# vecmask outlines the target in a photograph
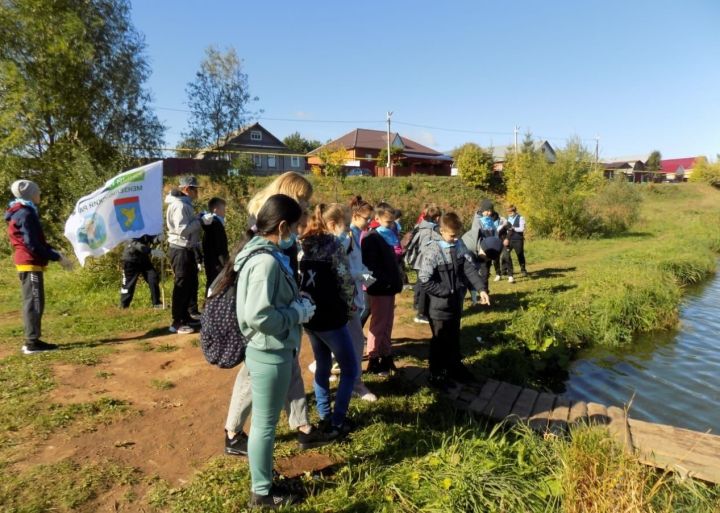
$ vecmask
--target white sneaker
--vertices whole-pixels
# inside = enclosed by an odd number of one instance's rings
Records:
[[[334,375],[340,375],[341,371],[341,370],[338,363],[336,362],[335,362],[332,367],[331,370],[331,374]]]
[[[514,283],[515,281],[513,276],[509,276],[508,278],[508,282],[510,283]]]
[[[312,361],[308,366],[309,371],[313,374],[315,374],[316,370],[316,361]]]
[[[499,282],[501,280],[501,276],[500,275],[496,275],[494,279],[494,282]]]
[[[329,382],[334,382],[338,381],[338,376],[331,374],[329,377]]]
[[[377,402],[377,396],[368,390],[366,386],[362,383],[356,385],[354,389],[353,394],[361,399],[361,400],[369,402]]]
[[[195,330],[191,327],[186,325],[174,326],[176,325],[172,325],[168,328],[170,333],[181,334],[191,334],[195,332]]]

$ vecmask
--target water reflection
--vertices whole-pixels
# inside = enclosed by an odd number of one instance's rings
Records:
[[[631,404],[630,413],[634,418],[702,431],[720,432],[720,313],[720,276],[716,276],[710,283],[689,292],[681,310],[681,325],[678,331],[647,334],[640,337],[628,348],[596,349],[583,352],[570,368],[565,395],[568,399],[591,401],[612,405]]]

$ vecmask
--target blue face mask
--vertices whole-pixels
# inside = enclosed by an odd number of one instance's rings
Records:
[[[291,247],[296,243],[297,236],[295,233],[291,233],[289,237],[280,239],[278,243],[278,247],[283,250],[289,249]]]
[[[347,232],[341,232],[340,234],[336,235],[336,238],[341,245],[345,251],[347,251],[350,245],[350,239]]]
[[[441,248],[443,249],[447,249],[451,248],[455,246],[455,242],[448,242],[444,240],[439,240],[438,242]]]

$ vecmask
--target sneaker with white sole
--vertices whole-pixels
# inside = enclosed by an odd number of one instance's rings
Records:
[[[22,347],[22,352],[27,355],[42,352],[52,351],[58,349],[58,346],[55,344],[47,343],[40,340],[34,341],[29,341],[25,343]]]
[[[316,362],[317,361],[312,361],[308,366],[308,370],[313,374],[315,374],[317,365]]]
[[[195,331],[192,327],[185,325],[172,325],[168,328],[170,333],[183,334],[191,334],[195,332]]]
[[[415,316],[414,321],[416,323],[425,324],[429,324],[429,320],[426,316],[418,314],[418,315]]]
[[[508,278],[508,282],[510,283],[514,283],[515,281],[513,276],[509,276]]]
[[[494,282],[498,282],[501,281],[501,277],[500,275],[496,275],[494,279]]]
[[[354,386],[353,395],[358,397],[362,400],[368,402],[376,402],[378,397],[374,394],[368,389],[364,383],[359,383]]]

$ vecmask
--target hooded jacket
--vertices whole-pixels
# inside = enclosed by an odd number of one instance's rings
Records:
[[[305,325],[308,329],[315,331],[328,331],[338,329],[344,326],[348,321],[353,308],[353,301],[354,283],[350,272],[348,256],[343,247],[335,236],[328,234],[319,234],[303,238],[301,242],[302,256],[300,260],[301,290],[310,295],[316,306],[314,317]]]
[[[13,260],[18,272],[41,271],[48,265],[49,261],[60,261],[60,254],[49,245],[46,241],[39,217],[34,208],[19,201],[14,201],[5,213],[5,219],[8,224],[8,233],[10,242],[14,249]]]
[[[374,277],[377,281],[367,288],[368,295],[375,296],[393,296],[402,291],[403,284],[398,261],[393,247],[388,244],[381,235],[373,229],[368,232],[363,238],[361,243],[362,261],[372,273]]]
[[[416,244],[417,256],[413,265],[413,269],[418,270],[422,267],[422,262],[424,255],[424,251],[431,241],[441,240],[437,224],[423,219],[417,226],[417,231],[410,243],[410,246]]]
[[[168,243],[172,246],[191,249],[200,247],[200,236],[202,228],[202,224],[195,212],[190,198],[177,189],[173,189],[165,198],[165,203],[167,204],[166,219],[166,223],[168,230]]]
[[[244,265],[238,277],[237,288],[237,317],[241,332],[249,338],[248,347],[261,351],[272,352],[300,349],[301,327],[298,314],[290,305],[300,296],[295,279],[282,262],[284,257],[277,246],[263,237],[257,236],[248,242],[235,259],[234,270],[238,270],[241,264],[251,253],[263,250],[271,253],[256,254]]]
[[[148,266],[147,265],[152,266],[150,258],[151,247],[155,242],[156,236],[144,235],[142,237],[129,240],[125,244],[121,259],[125,263]]]
[[[461,239],[452,246],[444,249],[439,242],[431,242],[427,247],[422,266],[418,273],[418,277],[429,297],[429,306],[428,310],[430,319],[447,320],[461,316],[463,301],[468,286],[480,291],[488,292],[488,274],[486,265],[478,265],[474,257],[465,246]]]
[[[224,223],[220,218],[214,215],[211,225],[201,225],[204,233],[202,241],[202,250],[205,268],[220,271],[227,261],[229,257],[228,246],[228,241]]]

